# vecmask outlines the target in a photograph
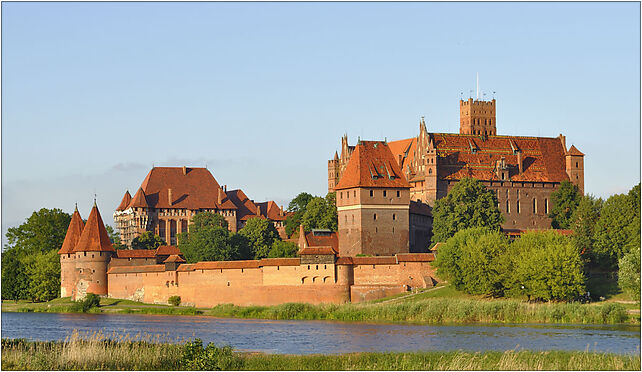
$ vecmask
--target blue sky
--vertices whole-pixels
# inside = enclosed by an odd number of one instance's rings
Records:
[[[475,89],[475,75],[479,72],[481,89],[488,99],[496,91],[498,134],[554,137],[562,133],[585,154],[585,191],[601,197],[626,191],[640,181],[640,3],[66,3],[3,3],[2,8],[2,231],[19,224],[39,207],[60,208],[71,213],[75,202],[86,219],[95,193],[105,222],[113,224],[111,216],[125,190],[136,190],[152,166],[207,166],[221,184],[243,189],[254,200],[272,199],[283,205],[302,190],[321,195],[327,191],[327,161],[340,146],[340,136],[347,132],[351,143],[360,138],[393,140],[416,136],[420,116],[425,115],[429,132],[458,132],[458,99]]]

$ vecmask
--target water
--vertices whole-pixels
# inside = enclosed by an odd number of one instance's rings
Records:
[[[318,353],[329,354],[370,351],[468,350],[472,351],[521,349],[538,350],[584,350],[620,353],[640,353],[640,327],[617,325],[496,325],[417,325],[350,323],[315,321],[284,321],[213,318],[202,316],[121,315],[99,314],[11,313],[2,313],[1,338],[25,338],[35,340],[64,340],[75,329],[81,332],[91,332],[100,330],[108,334],[143,334],[162,335],[167,341],[176,342],[182,339],[201,338],[204,343],[213,342],[218,345],[229,345],[238,350],[293,354],[305,354]]]

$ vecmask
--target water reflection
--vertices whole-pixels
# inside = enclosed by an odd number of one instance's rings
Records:
[[[316,353],[330,354],[363,351],[469,350],[473,351],[513,349],[517,347],[534,350],[591,350],[621,353],[640,353],[640,327],[623,325],[546,325],[500,324],[428,325],[350,323],[315,321],[288,321],[225,319],[197,316],[127,315],[91,314],[7,313],[2,313],[2,338],[25,338],[37,340],[63,340],[75,329],[81,332],[102,331],[107,334],[126,335],[146,334],[163,335],[168,343],[198,337],[204,341],[230,345],[236,349],[277,353],[305,354]]]

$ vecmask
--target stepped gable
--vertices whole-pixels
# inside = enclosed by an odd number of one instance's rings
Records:
[[[106,252],[114,252],[114,249],[111,243],[100,214],[95,202],[83,230],[82,234],[73,252],[91,252],[95,251]]]
[[[136,207],[145,208],[149,207],[149,206],[147,202],[145,193],[142,188],[139,188],[135,195],[131,200],[129,204],[126,209]]]
[[[237,189],[235,190],[231,190],[227,192],[227,196],[232,203],[236,206],[237,210],[236,214],[238,219],[242,221],[246,221],[251,218],[257,217],[257,205],[251,200],[247,196],[241,189]]]
[[[124,211],[129,205],[132,199],[132,198],[129,192],[127,191],[126,191],[121,202],[117,208],[116,211]]]
[[[387,143],[380,141],[360,141],[357,145],[348,162],[339,182],[335,188],[337,190],[360,187],[379,188],[409,188],[411,187],[404,176]]]
[[[210,172],[205,168],[175,167],[153,167],[142,183],[141,188],[144,193],[148,206],[154,208],[175,208],[195,210],[200,209],[237,209]],[[219,205],[219,192],[221,196],[221,202]],[[170,194],[172,199],[170,204]]]
[[[84,224],[76,206],[76,209],[72,215],[70,223],[64,240],[61,248],[58,252],[58,254],[69,254],[73,253],[75,247],[78,243],[83,232]]]

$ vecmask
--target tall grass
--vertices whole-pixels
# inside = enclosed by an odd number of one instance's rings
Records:
[[[420,352],[355,353],[336,355],[312,355],[306,356],[235,353],[229,347],[203,346],[199,339],[192,342],[176,344],[163,343],[159,337],[139,336],[133,337],[113,335],[111,339],[99,333],[82,337],[75,333],[63,342],[31,342],[23,340],[2,340],[2,369],[9,370],[178,370],[182,369],[205,370],[219,369],[242,370],[590,370],[640,370],[640,356],[587,352],[550,351],[546,352],[520,351],[490,352],[440,351]]]
[[[376,304],[315,305],[295,303],[289,303],[273,306],[256,306],[242,307],[229,304],[216,306],[205,314],[222,317],[311,320],[367,321],[396,322],[405,321],[423,323],[457,323],[480,322],[521,323],[571,323],[594,324],[613,324],[626,322],[628,318],[626,308],[620,304],[611,303],[596,305],[587,305],[575,303],[547,303],[543,304],[525,303],[518,300],[494,300],[490,301],[462,299],[439,298],[407,302],[401,302]]]

